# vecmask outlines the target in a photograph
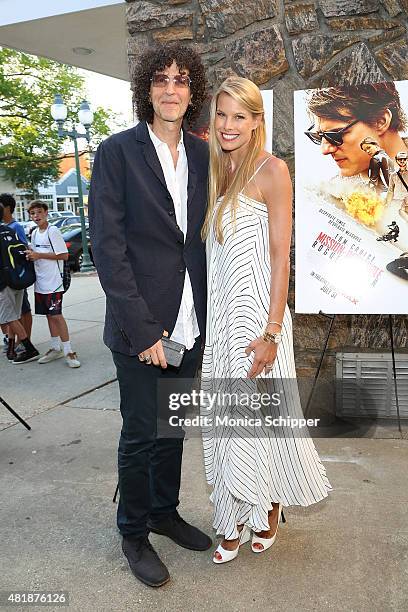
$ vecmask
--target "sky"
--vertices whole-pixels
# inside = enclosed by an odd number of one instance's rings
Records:
[[[125,123],[125,128],[134,125],[132,113],[132,97],[129,82],[82,69],[78,69],[78,72],[86,78],[87,99],[93,109],[98,106],[109,107],[115,112],[121,115],[120,119]]]
[[[134,125],[132,109],[132,96],[129,82],[86,70],[78,68],[78,73],[85,78],[86,94],[86,99],[93,110],[99,106],[110,109],[119,115],[118,119],[119,123],[123,123],[123,127],[118,128],[114,131],[118,131],[125,129]],[[71,154],[75,148],[71,140],[64,141],[64,151]],[[79,139],[78,144],[80,151],[87,147],[84,140]],[[79,123],[76,128],[82,133],[83,127]]]

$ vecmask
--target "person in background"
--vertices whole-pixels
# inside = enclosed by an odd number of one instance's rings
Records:
[[[6,328],[9,336],[7,355],[8,359],[14,363],[21,364],[38,359],[39,353],[37,349],[33,346],[28,336],[26,331],[20,321],[21,315],[21,309],[23,298],[24,290],[17,290],[7,286],[4,270],[5,263],[0,259],[0,322],[2,329]],[[3,235],[2,228],[7,227],[7,238],[14,231],[6,226],[3,222],[4,208],[0,202],[0,240],[3,240]],[[22,343],[24,350],[16,356],[14,339]]]
[[[13,214],[16,206],[16,202],[13,196],[7,193],[2,193],[0,196],[0,203],[4,206],[3,222],[15,231],[22,243],[27,244],[27,238],[25,234],[23,226],[15,220]],[[29,301],[27,289],[24,289],[21,316],[20,320],[26,332],[29,339],[31,338],[32,324],[32,316],[30,303]],[[2,333],[7,333],[4,329]]]
[[[58,262],[68,259],[68,251],[64,240],[58,228],[48,224],[48,205],[38,199],[30,203],[28,210],[30,217],[37,225],[31,236],[31,244],[26,253],[28,259],[35,263],[36,280],[34,288],[35,296],[35,313],[39,315],[46,315],[51,337],[51,347],[38,361],[41,365],[65,357],[66,364],[71,368],[78,368],[81,364],[71,346],[67,324],[62,313],[63,289],[62,277]]]

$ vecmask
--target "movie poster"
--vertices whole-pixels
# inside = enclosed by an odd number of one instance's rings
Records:
[[[296,243],[295,310],[300,313],[357,314],[407,314],[408,307],[408,80],[295,92],[295,134],[296,196],[295,221]]]

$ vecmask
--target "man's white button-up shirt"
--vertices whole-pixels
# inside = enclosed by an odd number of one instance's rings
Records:
[[[183,139],[183,132],[180,133],[180,140],[177,147],[178,159],[175,168],[169,146],[155,135],[150,126],[147,123],[150,137],[157,153],[163,172],[167,188],[173,200],[177,224],[182,231],[185,239],[187,231],[187,208],[188,164]],[[171,339],[185,345],[187,349],[191,349],[194,344],[195,338],[199,336],[199,329],[194,305],[192,287],[188,271],[186,268],[184,285],[180,307],[178,315]]]

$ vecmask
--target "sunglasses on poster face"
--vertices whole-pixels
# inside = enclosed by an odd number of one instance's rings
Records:
[[[341,146],[343,143],[343,136],[350,128],[356,124],[360,120],[355,120],[343,128],[337,130],[317,131],[313,131],[314,123],[307,131],[303,132],[311,139],[313,143],[317,145],[321,145],[323,137],[329,143],[335,146]]]
[[[190,87],[191,83],[190,77],[186,75],[178,74],[174,76],[170,76],[166,74],[162,73],[155,73],[150,80],[153,86],[157,87],[166,88],[170,81],[172,81],[175,87],[184,89]]]

